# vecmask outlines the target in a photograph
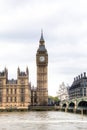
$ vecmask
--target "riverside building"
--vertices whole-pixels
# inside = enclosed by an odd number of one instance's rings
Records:
[[[36,88],[34,87],[31,88],[31,104],[34,105],[48,105],[48,54],[47,50],[45,46],[45,42],[43,36],[43,32],[41,32],[41,37],[39,43],[39,48],[37,49],[36,58],[37,72],[37,86]]]
[[[29,82],[29,71],[27,66],[26,71],[27,72],[20,71],[20,68],[17,69],[17,79],[14,80],[14,79],[9,80],[8,77],[8,71],[6,67],[4,70],[5,71],[0,72],[0,109],[4,109],[2,110],[9,109],[18,109],[16,110],[23,109],[28,109],[30,105],[48,105],[48,56],[47,49],[45,47],[45,42],[43,36],[43,32],[41,32],[41,37],[39,43],[39,47],[36,54],[36,58],[37,72],[37,84],[35,89],[35,87],[31,87],[31,84]]]
[[[69,89],[69,99],[73,99],[87,96],[87,77],[85,72],[83,72],[85,73],[80,75],[75,78],[74,79],[74,80],[70,88]]]
[[[13,79],[9,80],[8,77],[8,71],[6,67],[3,72],[0,72],[0,109],[28,109],[28,107],[31,103],[31,95],[29,83],[29,75],[28,68],[26,68],[26,72],[24,72],[20,71],[20,68],[18,68],[17,73],[17,79],[15,80]]]

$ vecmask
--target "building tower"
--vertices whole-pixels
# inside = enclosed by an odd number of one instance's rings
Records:
[[[45,47],[45,42],[43,36],[43,32],[41,32],[41,37],[39,43],[39,47],[37,51],[36,57],[37,71],[37,105],[47,105],[48,103],[48,78],[47,74],[48,70],[47,67],[48,69],[48,55],[47,51]]]

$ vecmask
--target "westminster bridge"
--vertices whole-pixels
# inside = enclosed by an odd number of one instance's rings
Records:
[[[60,108],[63,110],[68,111],[74,111],[72,112],[80,111],[86,111],[87,114],[87,96],[85,97],[77,98],[69,100],[65,100],[60,103]]]

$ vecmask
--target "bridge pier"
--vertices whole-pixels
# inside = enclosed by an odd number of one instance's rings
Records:
[[[74,108],[73,112],[74,111],[75,114],[77,110],[77,101],[75,99],[74,104],[75,104]]]
[[[67,112],[72,112],[82,114],[87,114],[87,97],[81,97],[83,98],[79,98],[66,101],[61,102],[61,110],[65,111],[65,112],[69,111]]]
[[[67,106],[65,109],[65,112],[69,111],[68,110]]]
[[[75,114],[77,109],[75,108],[74,108],[73,111]]]

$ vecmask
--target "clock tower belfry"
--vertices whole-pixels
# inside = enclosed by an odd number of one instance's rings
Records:
[[[39,47],[37,51],[36,57],[37,71],[37,105],[47,105],[48,103],[48,75],[47,77],[48,73],[47,75],[48,69],[47,70],[48,66],[48,55],[47,51],[45,47],[45,42],[43,36],[43,32],[41,32],[41,37],[39,43]]]

